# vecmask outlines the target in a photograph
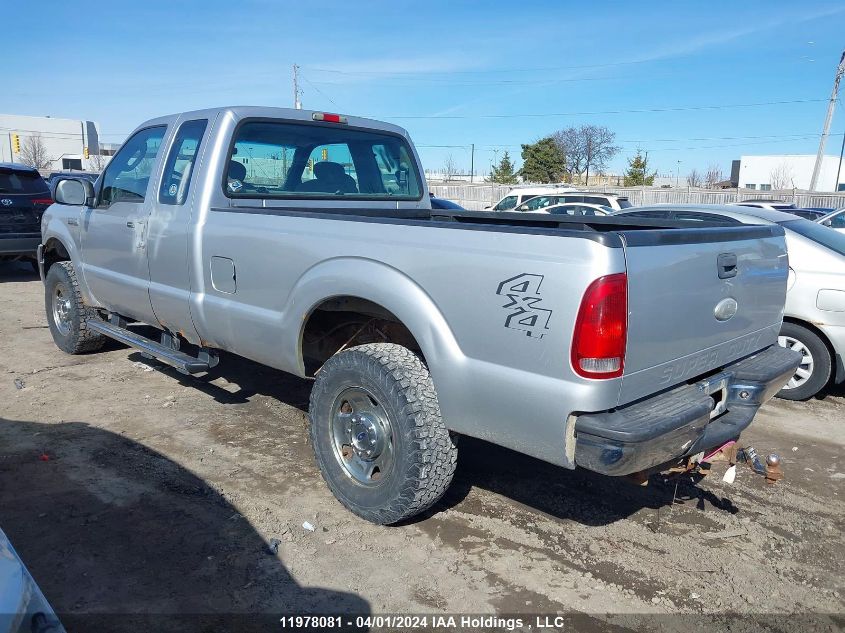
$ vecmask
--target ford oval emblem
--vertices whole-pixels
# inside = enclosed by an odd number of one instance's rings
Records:
[[[715,306],[714,313],[715,318],[720,321],[726,321],[732,318],[738,312],[738,302],[734,299],[729,297],[722,300]]]

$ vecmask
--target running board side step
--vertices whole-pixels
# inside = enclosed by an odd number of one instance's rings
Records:
[[[189,374],[196,374],[208,371],[218,363],[218,357],[206,350],[201,350],[199,357],[194,357],[164,344],[160,343],[112,323],[99,320],[91,319],[86,322],[86,326],[90,329],[141,351],[143,355],[155,358],[173,367],[182,373]],[[165,332],[163,336],[170,336]]]

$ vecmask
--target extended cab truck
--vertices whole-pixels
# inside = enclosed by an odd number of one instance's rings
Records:
[[[349,509],[369,521],[392,524],[425,510],[443,494],[455,470],[458,434],[477,436],[567,468],[580,466],[612,476],[640,472],[712,448],[738,436],[761,406],[794,374],[800,355],[777,346],[788,272],[783,229],[777,226],[693,227],[678,222],[431,210],[423,172],[407,133],[402,128],[365,119],[298,110],[238,107],[179,114],[147,121],[128,138],[96,183],[61,180],[42,224],[43,242],[39,249],[49,326],[57,346],[69,353],[94,351],[110,336],[191,374],[210,370],[221,349],[300,376],[315,376],[310,402],[311,436],[318,465],[333,494]],[[130,326],[137,321],[160,328],[161,341],[143,337]]]

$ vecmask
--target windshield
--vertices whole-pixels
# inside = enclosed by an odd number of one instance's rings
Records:
[[[793,231],[841,255],[845,255],[845,235],[820,224],[807,220],[801,219],[797,219],[779,223],[784,227]]]

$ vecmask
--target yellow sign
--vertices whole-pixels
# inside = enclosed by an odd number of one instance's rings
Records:
[[[89,151],[88,147],[84,147],[83,150],[83,155],[85,159],[88,159],[89,157]]]
[[[20,153],[21,151],[20,136],[17,134],[11,134],[12,141],[13,153]]]
[[[321,160],[323,161],[327,161],[328,159],[328,149],[324,147],[321,151]]]

